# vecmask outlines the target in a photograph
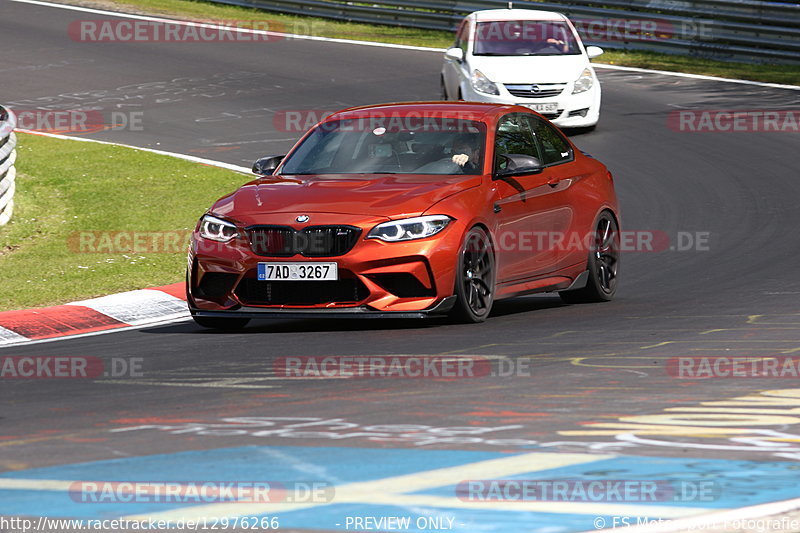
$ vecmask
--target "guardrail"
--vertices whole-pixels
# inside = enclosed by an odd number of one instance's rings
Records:
[[[585,42],[613,49],[644,50],[687,55],[716,60],[800,64],[800,3],[784,1],[738,0],[569,0],[565,2],[514,0],[513,7],[557,11],[565,14],[574,20],[590,22],[578,28]],[[443,0],[372,0],[362,3],[343,0],[208,0],[214,3],[251,7],[274,12],[329,18],[346,21],[452,31],[466,14],[476,10],[508,7],[508,0],[468,0],[459,2]],[[603,36],[592,35],[592,27],[611,29]],[[616,33],[614,28],[623,28],[623,33]]]
[[[13,210],[13,198],[15,191],[15,182],[16,170],[14,166],[16,158],[16,151],[15,149],[17,140],[14,131],[16,124],[16,118],[14,113],[0,105],[0,226],[4,225],[10,220]]]

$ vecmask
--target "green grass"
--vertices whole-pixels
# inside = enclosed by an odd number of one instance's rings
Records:
[[[134,253],[127,250],[126,241],[121,249],[95,241],[105,253],[86,253],[77,236],[82,232],[179,232],[185,236],[212,201],[248,181],[248,177],[234,172],[128,148],[19,134],[14,217],[9,224],[0,228],[0,311],[49,305],[182,281],[184,277],[187,240],[170,247],[171,253]]]
[[[58,0],[67,3],[87,4],[129,12],[143,12],[193,20],[216,21],[267,21],[272,29],[289,33],[304,34],[327,37],[441,48],[449,47],[453,41],[453,34],[448,32],[342,22],[328,19],[279,14],[254,9],[223,5],[194,0]],[[800,85],[800,70],[797,66],[775,65],[761,65],[715,61],[676,55],[647,52],[630,52],[609,50],[595,62],[628,66],[785,84]]]
[[[329,19],[281,14],[254,9],[189,0],[56,0],[61,3],[99,6],[120,11],[135,13],[144,13],[200,21],[223,21],[231,24],[238,23],[246,27],[249,22],[268,22],[267,26],[259,25],[254,27],[258,29],[267,29],[279,32],[337,38],[442,48],[451,45],[454,36],[448,32],[344,22]]]

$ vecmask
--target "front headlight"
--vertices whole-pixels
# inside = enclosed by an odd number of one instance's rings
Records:
[[[210,215],[206,215],[201,219],[199,233],[203,238],[221,242],[227,242],[238,236],[238,232],[235,225],[231,223]]]
[[[580,77],[576,80],[572,94],[577,94],[585,92],[592,88],[594,82],[591,71],[587,67],[582,73]]]
[[[405,241],[425,238],[437,234],[447,226],[452,220],[450,217],[443,215],[430,215],[381,223],[373,228],[369,233],[367,237],[381,240],[388,242],[394,242]]]
[[[482,72],[476,69],[472,72],[471,82],[473,89],[479,92],[492,95],[500,95],[499,90],[496,84],[488,79]]]

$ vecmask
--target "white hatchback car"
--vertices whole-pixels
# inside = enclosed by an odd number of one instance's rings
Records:
[[[560,127],[592,128],[598,123],[601,99],[600,84],[589,60],[602,54],[603,50],[596,46],[584,46],[575,28],[566,16],[556,12],[522,9],[477,10],[462,21],[458,29],[454,46],[446,51],[441,76],[442,97],[446,100],[460,100],[523,105],[543,115]]]

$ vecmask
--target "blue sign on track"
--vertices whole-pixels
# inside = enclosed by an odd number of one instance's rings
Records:
[[[124,517],[169,519],[244,516],[277,517],[281,529],[356,530],[371,526],[373,530],[485,532],[530,531],[563,533],[593,530],[599,517],[609,528],[617,517],[668,519],[800,497],[796,463],[552,453],[548,452],[514,453],[467,451],[271,446],[240,447],[145,456],[0,473],[0,515],[100,519]],[[152,484],[167,483],[193,485],[233,482],[243,483],[265,482],[290,487],[299,481],[333,487],[329,499],[294,503],[284,501],[255,504],[185,501],[153,502],[145,495],[128,501],[105,499],[103,503],[82,502],[75,482],[107,482]],[[589,497],[572,501],[504,501],[476,498],[456,490],[468,480],[513,480],[567,480],[574,485],[578,481],[652,481],[663,488],[665,482],[678,491],[688,486],[688,493],[663,495],[656,501]],[[379,521],[383,517],[393,517],[396,521]],[[703,494],[691,493],[700,488]]]

